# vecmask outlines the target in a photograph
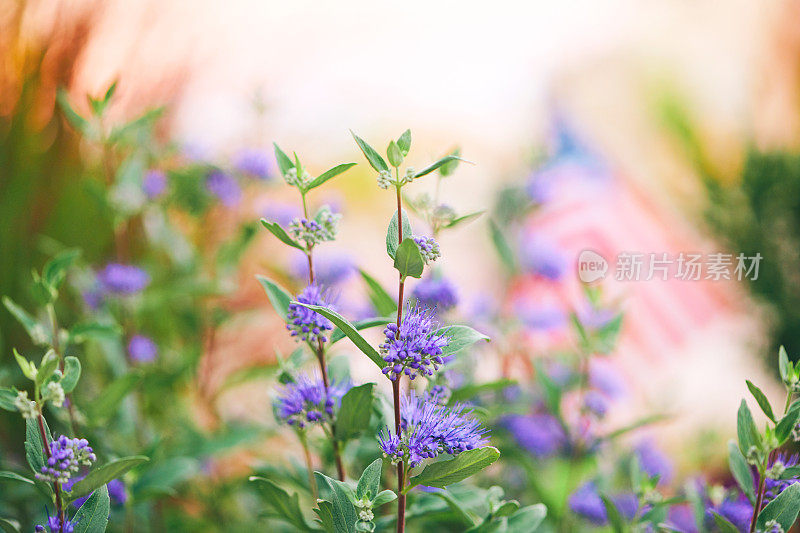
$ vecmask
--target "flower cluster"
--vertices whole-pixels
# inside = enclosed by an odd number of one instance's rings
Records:
[[[291,168],[283,175],[284,179],[288,185],[297,187],[302,188],[306,186],[311,180],[310,176],[307,171],[303,170],[299,176],[296,168]]]
[[[42,395],[42,399],[45,401],[50,401],[53,406],[58,407],[62,407],[65,400],[65,393],[62,387],[58,382],[50,381],[44,388]]]
[[[167,187],[167,178],[165,173],[160,170],[154,169],[147,172],[143,178],[142,189],[145,194],[150,200],[158,197],[164,193]]]
[[[591,522],[597,525],[605,525],[608,520],[606,507],[594,483],[590,482],[583,485],[570,495],[568,503],[571,510]],[[629,520],[635,516],[638,509],[638,501],[634,494],[626,493],[612,497],[611,501],[623,517]]]
[[[421,307],[417,307],[409,309],[400,327],[393,323],[388,324],[384,330],[385,340],[380,346],[383,359],[388,365],[381,370],[392,380],[396,380],[403,372],[412,380],[420,373],[429,376],[443,364],[442,354],[450,339],[444,335],[435,333],[435,324],[432,313]]]
[[[14,400],[14,405],[25,419],[29,419],[34,418],[37,414],[37,406],[35,401],[29,399],[27,391],[19,391]]]
[[[96,460],[96,456],[86,440],[77,438],[71,439],[63,435],[49,443],[50,455],[45,465],[41,467],[41,472],[36,474],[36,478],[43,481],[64,483],[68,481],[73,474],[78,471],[81,465],[89,466]]]
[[[424,279],[417,283],[413,291],[412,296],[423,306],[440,311],[448,310],[454,307],[458,304],[458,296],[455,288],[451,282],[445,278],[439,277],[430,277]]]
[[[294,219],[289,226],[289,233],[297,240],[302,240],[308,249],[321,242],[330,241],[335,239],[338,225],[341,215],[332,212],[328,206],[323,206],[313,220],[297,218]]]
[[[98,280],[105,292],[126,295],[133,294],[141,291],[149,285],[150,281],[150,276],[141,268],[131,265],[116,263],[110,263],[103,268],[98,274]]]
[[[385,456],[390,457],[393,463],[400,461],[407,461],[410,467],[417,466],[422,460],[436,457],[441,453],[453,455],[482,446],[488,442],[486,435],[488,430],[482,427],[479,421],[471,417],[469,412],[465,413],[462,405],[447,407],[423,397],[410,395],[402,397],[401,410],[401,435],[396,435],[387,428],[379,433],[380,446]]]
[[[63,528],[58,515],[54,516],[48,516],[47,522],[47,526],[51,533],[73,533],[74,531],[75,523],[66,519]],[[35,532],[46,532],[45,527],[41,525],[35,525]]]
[[[334,408],[338,406],[342,396],[350,389],[350,384],[345,382],[337,383],[331,383],[327,390],[321,378],[312,378],[301,374],[295,382],[287,384],[281,392],[277,402],[277,415],[279,419],[299,429],[305,428],[306,424],[322,423],[333,418]]]
[[[325,332],[334,328],[332,322],[320,314],[299,304],[289,304],[286,327],[292,335],[303,341],[314,342],[327,342]],[[297,301],[305,304],[321,306],[331,309],[335,308],[333,300],[318,284],[310,284],[297,297]]]
[[[418,245],[425,264],[428,264],[438,259],[441,256],[439,244],[432,238],[421,236],[414,236],[413,238],[414,242]]]
[[[128,344],[128,353],[131,360],[138,363],[146,363],[154,361],[158,355],[158,348],[154,341],[148,337],[139,334],[132,336]]]
[[[240,172],[264,180],[268,179],[271,175],[272,163],[266,152],[258,149],[244,149],[237,153],[234,159],[234,167]]]
[[[242,191],[237,181],[231,176],[220,171],[212,171],[206,179],[206,188],[213,196],[217,197],[222,204],[226,207],[235,207],[241,201],[242,195]]]
[[[377,180],[378,186],[382,189],[388,189],[391,185],[395,183],[389,170],[381,170],[378,175]]]
[[[776,479],[783,476],[786,469],[792,467],[797,466],[800,461],[800,456],[796,454],[777,453],[775,457],[769,464],[765,486],[764,501],[768,502],[774,499],[782,492],[791,485],[798,483],[800,479],[796,476],[786,479]]]

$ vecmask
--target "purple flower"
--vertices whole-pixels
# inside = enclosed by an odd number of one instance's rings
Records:
[[[648,476],[652,477],[659,476],[659,482],[668,483],[672,480],[673,466],[671,462],[652,442],[645,441],[636,446],[636,454],[642,469]]]
[[[63,528],[61,526],[61,522],[59,516],[48,516],[47,522],[47,526],[51,533],[73,533],[74,529],[75,523],[68,520],[64,523]],[[35,532],[45,532],[45,527],[41,525],[35,525]]]
[[[117,294],[133,294],[139,292],[148,286],[150,282],[150,276],[142,269],[132,265],[114,263],[110,263],[103,268],[98,274],[98,279],[104,291]]]
[[[380,346],[382,356],[387,365],[381,371],[394,381],[404,372],[413,381],[419,372],[430,377],[444,362],[442,358],[443,350],[450,340],[444,335],[434,333],[436,328],[432,313],[420,306],[408,309],[400,327],[393,323],[388,324],[384,330],[385,340]]]
[[[147,172],[144,177],[142,187],[144,193],[149,199],[153,199],[159,196],[165,192],[167,185],[167,179],[166,175],[162,170],[152,169]]]
[[[540,304],[531,302],[526,300],[515,306],[515,314],[521,321],[527,327],[535,330],[548,331],[556,330],[564,326],[567,322],[567,316],[563,309],[555,305]]]
[[[45,465],[41,467],[41,472],[36,474],[36,478],[43,481],[65,483],[78,471],[81,465],[89,466],[97,459],[86,439],[70,439],[63,435],[49,443],[50,453]]]
[[[714,524],[712,511],[716,512],[728,520],[741,531],[747,531],[752,517],[753,508],[749,501],[742,495],[737,498],[727,498],[718,505],[710,505],[706,508],[705,517],[707,524]]]
[[[270,202],[267,206],[263,208],[262,213],[263,217],[269,221],[274,221],[284,227],[288,226],[294,219],[302,216],[302,211],[297,205],[283,202]]]
[[[240,202],[242,195],[241,189],[237,181],[232,177],[218,170],[210,173],[206,179],[206,187],[209,192],[220,200],[223,205],[230,208],[236,206]]]
[[[246,148],[239,151],[234,158],[234,167],[240,172],[264,180],[270,178],[272,173],[272,161],[267,152],[253,148]]]
[[[458,303],[458,297],[455,286],[447,279],[442,277],[427,277],[417,283],[413,291],[412,295],[422,306],[440,311],[445,311],[455,307]]]
[[[583,399],[584,408],[599,418],[603,418],[607,412],[608,408],[608,403],[605,397],[600,392],[593,390],[591,390],[586,392]]]
[[[442,453],[453,455],[482,446],[488,442],[486,436],[487,430],[481,426],[479,421],[471,417],[471,412],[464,412],[464,406],[459,404],[453,407],[443,406],[432,399],[411,395],[404,395],[401,399],[401,432],[398,436],[387,428],[381,431],[378,438],[382,452],[394,462],[407,460],[410,467],[416,466],[425,459],[433,458]]]
[[[567,261],[562,252],[555,245],[540,237],[532,235],[526,235],[520,247],[520,260],[524,268],[531,273],[541,276],[552,281],[556,281],[561,280],[567,269]]]
[[[288,424],[302,430],[309,423],[322,423],[332,419],[334,411],[338,406],[342,397],[350,388],[350,384],[345,382],[331,384],[327,391],[321,378],[311,378],[306,375],[301,375],[295,382],[285,385],[281,391],[277,403],[277,417]]]
[[[314,253],[314,266],[316,282],[329,287],[346,280],[356,271],[356,266],[351,256],[343,253]],[[308,263],[307,256],[303,253],[299,252],[293,256],[291,268],[296,277],[303,279],[308,279]]]
[[[772,479],[768,477],[765,482],[765,488],[764,501],[767,503],[778,496],[782,492],[791,485],[800,482],[798,475],[788,479]],[[768,466],[768,470],[782,472],[785,468],[797,466],[799,457],[797,454],[778,453]]]
[[[303,341],[314,342],[327,342],[325,331],[332,330],[333,326],[330,320],[318,313],[298,304],[289,304],[286,327],[292,335]],[[297,301],[306,304],[320,306],[335,310],[333,299],[324,291],[320,285],[313,284],[306,287],[297,297]]]
[[[616,314],[612,309],[601,309],[591,306],[587,306],[577,311],[578,318],[583,326],[588,329],[599,329],[605,326],[615,318]]]
[[[158,355],[158,349],[153,340],[145,336],[136,334],[132,337],[128,344],[128,353],[131,360],[138,363],[148,363],[154,361]]]
[[[419,247],[421,254],[425,264],[435,261],[441,256],[439,244],[432,238],[421,236],[413,236],[412,238]]]
[[[571,510],[596,525],[603,525],[607,523],[607,513],[606,508],[593,482],[587,482],[570,495],[568,503]],[[610,498],[615,507],[626,520],[630,520],[635,516],[639,506],[637,498],[632,494],[628,493],[624,493]]]
[[[693,511],[690,505],[672,505],[669,510],[667,524],[674,529],[683,533],[699,533],[699,532]]]
[[[87,308],[95,312],[102,304],[104,299],[104,292],[101,287],[94,287],[83,292],[81,296]]]
[[[548,414],[535,414],[531,415],[512,415],[505,418],[503,424],[510,433],[518,445],[539,458],[548,457],[562,450],[566,443],[566,435],[561,425],[556,418]]]
[[[589,365],[589,382],[592,387],[602,392],[611,398],[617,398],[625,394],[626,388],[625,382],[616,369],[612,364],[593,359]]]
[[[124,484],[121,480],[115,479],[107,482],[107,487],[111,500],[121,505],[127,501],[127,496]],[[81,476],[71,477],[63,486],[64,490],[68,491],[72,490],[73,485],[78,481],[86,477],[82,475]],[[72,505],[76,508],[80,508],[92,493],[88,495],[73,500]]]

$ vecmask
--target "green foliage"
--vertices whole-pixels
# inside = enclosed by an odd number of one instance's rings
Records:
[[[405,492],[418,485],[423,485],[442,488],[465,479],[477,473],[496,461],[500,456],[500,452],[495,448],[488,446],[462,452],[449,460],[444,460],[433,463],[427,465],[420,474],[411,478],[408,487],[403,491]]]
[[[336,434],[337,438],[341,440],[347,440],[357,437],[369,427],[369,421],[372,410],[373,394],[373,383],[368,383],[350,389],[342,398],[340,408],[337,415]]]
[[[408,277],[421,278],[424,269],[425,263],[423,259],[418,244],[411,238],[407,236],[396,250],[396,254],[394,260],[394,266],[400,274],[401,279]]]
[[[110,500],[107,487],[102,485],[83,503],[73,518],[75,533],[103,533],[106,529],[110,512]]]

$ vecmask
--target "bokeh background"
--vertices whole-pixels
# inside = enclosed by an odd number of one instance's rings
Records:
[[[89,109],[81,94],[100,94],[116,79],[119,85],[108,119],[125,121],[156,105],[166,109],[155,133],[191,160],[231,160],[245,148],[270,153],[273,140],[300,153],[313,175],[340,161],[363,161],[347,129],[377,143],[411,127],[415,139],[410,164],[421,166],[458,145],[471,164],[459,165],[458,182],[444,181],[441,194],[464,212],[491,208],[498,191],[513,184],[528,192],[544,173],[553,187],[528,226],[551,245],[567,267],[557,281],[534,276],[515,285],[509,300],[520,315],[530,316],[529,346],[544,353],[558,341],[538,317],[565,312],[579,287],[573,265],[579,251],[591,247],[610,257],[619,252],[760,252],[764,258],[758,282],[648,282],[609,284],[608,290],[627,314],[619,347],[609,361],[624,378],[626,397],[614,416],[622,421],[654,410],[674,415],[651,430],[684,472],[722,457],[709,450],[734,433],[734,408],[745,392],[744,377],[760,383],[773,400],[780,398],[772,364],[778,344],[800,354],[800,26],[800,1],[699,1],[451,2],[179,1],[7,0],[0,5],[0,292],[24,303],[31,269],[40,266],[56,243],[84,248],[86,261],[100,263],[114,238],[81,185],[97,156],[65,122],[56,105],[56,89],[65,87],[80,112]],[[241,263],[225,306],[242,317],[226,324],[202,356],[202,375],[211,388],[251,361],[274,362],[275,349],[292,349],[254,277],[266,262],[292,263],[292,257],[263,235]],[[379,251],[393,199],[374,185],[374,174],[363,163],[323,193],[345,213],[340,239],[330,252],[348,252],[387,285],[394,277]],[[485,223],[476,222],[442,237],[447,276],[459,287],[462,313],[489,307],[506,291]],[[272,416],[267,390],[255,383],[221,398],[213,409],[198,400],[196,417],[211,425],[215,417],[253,422]],[[211,216],[203,229],[212,242],[236,221],[257,219],[273,206],[294,200],[286,190],[248,188],[238,208]],[[24,332],[7,313],[0,313],[0,358],[11,363],[11,347],[25,344]],[[479,364],[488,378],[512,372],[489,350]],[[433,182],[414,186],[432,192]]]

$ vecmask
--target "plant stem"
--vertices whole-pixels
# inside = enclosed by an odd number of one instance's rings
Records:
[[[404,461],[399,461],[397,467],[398,489],[397,533],[404,533],[405,529],[405,518],[406,496],[402,493],[405,486],[405,470]],[[400,382],[403,374],[399,374],[392,383],[394,413],[395,425],[395,434],[399,437],[401,433],[400,390]],[[396,324],[399,330],[402,323],[402,318],[404,299],[404,278],[400,274],[398,292],[398,300]],[[403,242],[401,186],[396,187],[397,206],[398,244]]]
[[[64,368],[64,355],[60,349],[59,332],[59,328],[54,306],[51,302],[47,306],[47,312],[50,318],[52,329],[52,347],[59,360],[59,367],[63,376]],[[72,400],[71,393],[67,393],[66,398],[68,405],[69,424],[71,433],[76,437],[76,424],[74,408]]]
[[[61,499],[60,483],[56,481],[52,482],[55,499],[56,513],[59,520],[59,529],[60,533],[64,533],[65,519],[65,515]],[[51,456],[50,443],[47,437],[44,425],[44,418],[40,411],[37,418],[40,435],[43,445],[43,450],[47,459],[49,460]]]
[[[330,438],[336,466],[339,481],[345,481],[345,471],[341,455],[339,443],[335,435],[335,422],[332,421]],[[324,386],[327,394],[330,386],[325,355],[325,347],[322,341],[318,340],[316,351],[318,361]],[[306,251],[309,275],[309,283],[313,285],[315,281],[313,257],[312,251],[314,246],[309,246]],[[303,207],[304,217],[308,220],[308,208],[305,193],[301,191],[301,195]]]
[[[763,501],[764,494],[765,490],[765,481],[766,477],[764,473],[759,472],[759,480],[756,504],[754,507],[750,526],[749,533],[755,533],[757,520]]]
[[[309,484],[315,503],[318,498],[318,491],[313,471],[312,459],[310,453],[307,442],[307,438],[302,429],[298,434],[303,448],[308,475]]]

